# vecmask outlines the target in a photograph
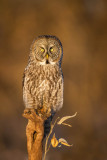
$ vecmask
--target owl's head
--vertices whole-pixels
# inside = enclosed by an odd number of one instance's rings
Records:
[[[32,44],[31,49],[30,56],[30,60],[36,63],[36,64],[45,65],[54,64],[52,65],[57,64],[61,64],[62,59],[63,55],[63,50],[62,45],[60,41],[56,36],[44,35],[42,36],[40,36],[35,39]]]

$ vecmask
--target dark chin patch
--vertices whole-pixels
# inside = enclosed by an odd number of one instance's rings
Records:
[[[49,64],[48,58],[46,61],[46,64]]]

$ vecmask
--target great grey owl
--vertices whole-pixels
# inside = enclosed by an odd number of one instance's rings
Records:
[[[25,106],[25,108],[29,108],[27,109],[34,108],[38,114],[40,110],[40,109],[44,108],[46,110],[50,110],[51,114],[51,118],[50,116],[45,123],[45,130],[46,134],[50,131],[47,129],[46,131],[46,123],[49,127],[50,120],[51,121],[54,114],[62,107],[63,103],[63,76],[62,72],[61,65],[63,54],[63,50],[62,45],[59,39],[55,36],[45,35],[43,35],[38,37],[33,41],[31,47],[28,64],[26,68],[25,69],[23,77],[23,98]]]

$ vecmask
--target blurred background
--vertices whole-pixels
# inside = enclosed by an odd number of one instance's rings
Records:
[[[70,128],[64,126],[56,127],[56,136],[65,138],[70,144],[74,144],[72,148],[63,147],[61,148],[51,149],[47,156],[47,160],[91,160],[107,160],[107,82],[107,0],[28,0],[0,0],[0,160],[26,160],[27,156],[26,139],[25,130],[27,121],[22,115],[24,108],[22,96],[22,77],[24,69],[27,65],[30,46],[34,38],[39,35],[46,34],[57,35],[63,44],[64,54],[62,67],[64,75],[64,106],[60,112],[56,116],[61,116],[71,115],[78,111],[78,113],[76,117],[68,121],[74,127]]]

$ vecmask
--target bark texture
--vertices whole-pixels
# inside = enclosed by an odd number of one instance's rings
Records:
[[[42,160],[42,149],[43,147],[42,148],[43,143],[42,145],[44,134],[44,123],[48,116],[49,118],[50,114],[48,114],[44,116],[42,115],[41,117],[37,115],[34,109],[25,109],[23,114],[23,118],[24,117],[28,119],[28,123],[26,127],[27,144],[28,156],[28,160]]]

